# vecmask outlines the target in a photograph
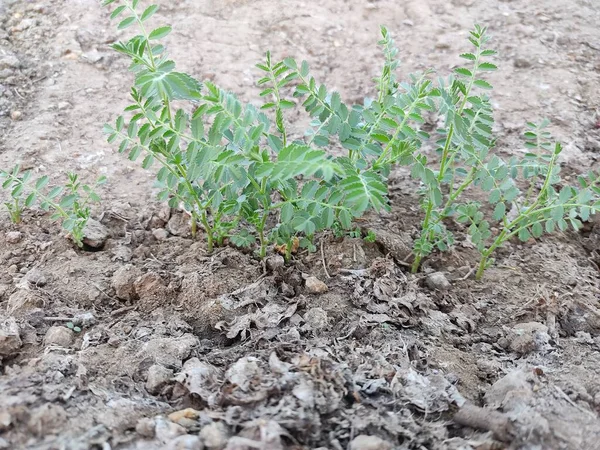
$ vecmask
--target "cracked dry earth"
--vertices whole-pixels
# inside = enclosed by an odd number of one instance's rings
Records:
[[[3,212],[0,221],[0,449],[303,449],[600,449],[600,310],[599,257],[600,225],[589,222],[584,230],[506,246],[481,283],[465,277],[476,258],[463,235],[451,253],[430,257],[421,273],[413,277],[398,262],[416,232],[420,217],[415,185],[402,170],[392,174],[392,213],[367,218],[365,226],[377,231],[378,243],[321,236],[323,254],[298,254],[289,266],[273,253],[264,265],[232,247],[207,255],[202,241],[191,241],[180,213],[153,202],[152,175],[120,156],[105,142],[100,129],[126,106],[130,79],[125,63],[106,47],[120,36],[97,1],[89,0],[0,1],[0,167],[17,163],[60,180],[71,169],[87,180],[107,175],[102,207],[93,213],[105,228],[105,245],[100,251],[86,252],[74,248],[45,214],[29,210],[22,226],[14,227]],[[499,71],[492,76],[498,150],[504,156],[524,151],[519,137],[527,120],[549,117],[553,133],[567,145],[562,163],[567,176],[598,166],[600,151],[600,4],[595,0],[410,0],[402,1],[191,0],[162,2],[159,19],[175,26],[166,43],[181,68],[201,79],[211,79],[248,101],[258,102],[255,65],[269,48],[275,55],[307,59],[320,80],[354,104],[372,93],[372,82],[382,61],[375,44],[380,23],[392,30],[402,55],[401,75],[431,67],[446,74],[458,63],[467,32],[475,22],[488,26],[499,54]],[[298,110],[291,118],[296,133],[306,124],[305,116]],[[66,325],[69,321],[82,330],[76,333]]]

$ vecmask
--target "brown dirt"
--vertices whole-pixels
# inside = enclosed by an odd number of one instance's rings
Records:
[[[399,256],[407,237],[416,231],[420,217],[413,184],[401,169],[392,175],[392,213],[367,219],[365,226],[379,230],[379,243],[323,237],[323,254],[299,254],[293,265],[282,268],[274,258],[265,265],[229,247],[208,256],[202,243],[180,235],[159,242],[151,232],[179,213],[153,203],[152,174],[120,156],[104,140],[100,127],[125,107],[130,79],[125,63],[106,47],[119,36],[98,1],[40,0],[36,3],[0,0],[0,168],[20,164],[59,179],[72,169],[89,181],[104,173],[109,179],[102,206],[95,213],[112,235],[102,252],[84,252],[73,247],[43,213],[31,210],[17,229],[2,212],[0,223],[0,449],[139,449],[227,448],[570,449],[600,449],[600,295],[598,246],[600,230],[591,223],[584,233],[558,235],[524,244],[514,242],[503,249],[481,283],[464,277],[476,261],[465,240],[449,253],[430,258],[418,276],[407,275]],[[276,55],[308,59],[317,77],[352,103],[372,94],[372,82],[382,61],[375,44],[380,23],[393,30],[403,60],[401,75],[431,66],[446,74],[457,62],[468,30],[475,21],[488,25],[500,54],[500,70],[493,75],[499,153],[523,152],[519,137],[525,121],[550,117],[554,134],[566,144],[563,164],[568,174],[596,167],[600,148],[600,5],[594,0],[422,0],[392,1],[204,0],[163,2],[160,18],[176,27],[166,43],[181,68],[201,79],[209,78],[248,101],[258,101],[254,65],[268,48]],[[451,284],[445,291],[430,290],[427,274],[442,271]],[[311,275],[328,284],[328,292],[310,295],[304,282]],[[292,128],[299,133],[306,120],[300,111],[292,119]],[[21,231],[19,242],[6,240],[8,231]],[[82,328],[76,334],[66,327],[68,321]]]

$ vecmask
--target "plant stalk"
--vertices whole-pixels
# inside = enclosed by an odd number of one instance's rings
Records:
[[[214,248],[214,242],[213,231],[208,221],[206,210],[203,210],[202,213],[201,218],[201,222],[206,233],[207,237],[207,251],[209,254],[213,252]]]
[[[437,178],[439,183],[443,178],[446,167],[450,146],[452,139],[454,128],[452,124],[447,135],[442,154],[442,158],[441,162],[440,171]],[[429,223],[431,219],[431,215],[433,211],[434,203],[432,198],[429,198],[428,204],[425,217],[422,228],[423,232],[428,232]],[[416,255],[415,259],[411,268],[411,272],[416,273],[419,269],[422,258],[422,255]]]
[[[257,229],[259,236],[260,247],[259,254],[260,259],[264,259],[266,257],[267,245],[267,241],[265,237],[264,231],[268,214],[266,211],[262,218],[259,226]],[[287,247],[286,250],[287,253]]]

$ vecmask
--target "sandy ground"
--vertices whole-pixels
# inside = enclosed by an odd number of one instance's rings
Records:
[[[426,273],[411,277],[386,256],[386,247],[351,239],[325,241],[324,255],[299,255],[292,267],[275,267],[263,277],[261,264],[229,247],[207,256],[202,243],[192,241],[176,227],[179,215],[153,202],[153,174],[120,156],[105,140],[101,128],[125,107],[131,79],[125,62],[107,47],[122,36],[96,0],[24,2],[0,0],[0,168],[18,163],[58,180],[74,170],[87,180],[107,175],[102,204],[95,213],[111,232],[103,252],[84,252],[74,249],[45,215],[33,210],[18,228],[0,214],[0,448],[63,449],[329,448],[376,449],[600,449],[600,320],[597,230],[592,223],[583,233],[551,236],[537,242],[508,245],[482,283],[462,279],[474,261],[467,247],[429,260],[427,270],[442,272],[452,285],[446,290],[430,289]],[[210,79],[247,101],[259,103],[256,68],[266,52],[308,60],[316,76],[352,104],[374,93],[372,80],[383,62],[376,44],[380,24],[389,27],[401,52],[400,78],[429,67],[447,75],[460,61],[469,28],[476,22],[488,26],[499,54],[499,70],[491,76],[499,152],[508,155],[524,151],[520,136],[526,121],[549,117],[553,133],[566,145],[562,163],[567,175],[598,167],[600,141],[600,4],[595,0],[428,0],[220,1],[164,1],[154,21],[175,26],[165,43],[181,69],[201,79]],[[420,218],[414,195],[416,185],[399,172],[393,176],[393,212],[369,221],[382,235],[413,231]],[[303,276],[316,276],[328,285],[327,293],[315,294],[306,289]],[[291,116],[292,130],[299,134],[307,120],[300,109]],[[169,229],[169,238],[160,242],[152,232],[159,227]],[[233,298],[239,308],[224,311],[222,303]],[[75,334],[64,325],[73,320],[82,331]],[[322,268],[322,258],[329,267],[330,279]],[[486,410],[469,410],[463,402]]]

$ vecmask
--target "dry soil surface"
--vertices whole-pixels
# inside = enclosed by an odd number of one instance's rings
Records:
[[[122,157],[105,140],[100,129],[126,106],[131,77],[126,62],[107,47],[121,37],[97,0],[0,1],[0,168],[18,164],[61,181],[70,170],[90,181],[102,174],[109,178],[94,216],[107,227],[108,239],[101,252],[77,250],[42,211],[29,211],[20,227],[12,225],[3,211],[0,218],[0,449],[300,449],[600,449],[600,338],[599,227],[591,222],[581,234],[568,233],[504,247],[481,283],[467,276],[476,259],[464,236],[450,253],[432,256],[418,275],[409,275],[393,256],[407,236],[414,236],[420,219],[415,184],[401,170],[392,175],[392,213],[366,220],[379,238],[374,245],[360,239],[321,237],[319,253],[297,255],[289,266],[272,253],[265,265],[228,246],[208,255],[202,242],[189,239],[180,214],[154,202],[153,174]],[[600,148],[600,3],[596,0],[373,0],[324,0],[319,2],[288,0],[177,0],[163,3],[156,19],[175,26],[166,43],[181,68],[200,79],[210,79],[249,102],[259,102],[255,65],[269,49],[278,57],[307,58],[319,79],[354,104],[374,92],[372,81],[383,61],[376,46],[381,23],[393,32],[402,57],[400,76],[431,67],[445,74],[457,65],[473,23],[487,25],[500,53],[498,70],[492,77],[498,150],[504,156],[524,151],[520,138],[525,121],[549,117],[553,133],[566,144],[562,165],[567,175],[598,167]],[[307,121],[300,109],[292,117],[293,131],[298,133]],[[76,333],[66,326],[70,321],[81,330]]]

